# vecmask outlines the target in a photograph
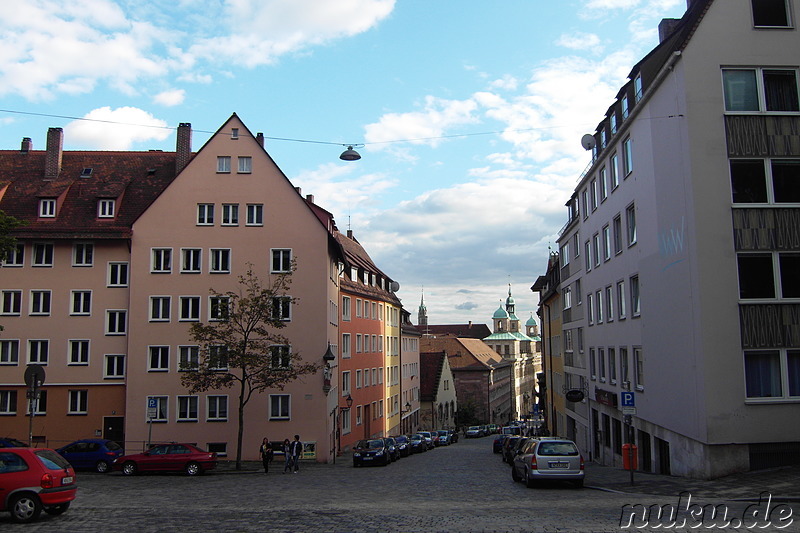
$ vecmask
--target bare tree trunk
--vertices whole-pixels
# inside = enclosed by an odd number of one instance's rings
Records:
[[[236,468],[237,472],[242,469],[242,450],[243,440],[244,418],[244,405],[245,383],[241,382],[240,392],[238,406],[238,434],[237,441]]]

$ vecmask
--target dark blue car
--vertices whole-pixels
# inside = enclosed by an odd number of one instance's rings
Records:
[[[26,447],[29,445],[26,443],[24,443],[16,439],[8,437],[0,438],[0,448],[17,447]]]
[[[61,455],[76,469],[92,469],[98,472],[103,473],[109,472],[112,464],[116,458],[123,455],[123,450],[121,446],[114,441],[103,439],[81,439],[56,450]]]

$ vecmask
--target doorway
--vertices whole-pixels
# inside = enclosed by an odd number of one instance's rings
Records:
[[[104,417],[103,428],[103,438],[117,442],[121,446],[125,449],[124,430],[124,417],[119,417],[114,416],[110,417]]]

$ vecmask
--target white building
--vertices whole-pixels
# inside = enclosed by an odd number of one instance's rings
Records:
[[[623,390],[635,393],[634,437],[640,470],[708,478],[739,471],[800,461],[800,333],[800,99],[798,95],[798,4],[796,0],[689,0],[685,17],[660,24],[661,43],[636,65],[592,137],[593,164],[581,178],[568,205],[569,219],[559,238],[566,389],[584,379],[588,382],[589,418],[577,416],[567,401],[568,429],[589,436],[581,445],[603,464],[622,464],[621,447],[627,440],[619,398]]]

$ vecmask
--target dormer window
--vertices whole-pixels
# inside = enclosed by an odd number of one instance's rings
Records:
[[[614,111],[609,117],[610,132],[613,135],[617,133],[617,121],[616,114]]]
[[[39,217],[44,218],[52,218],[56,216],[56,199],[48,198],[44,199],[41,199],[39,203]]]
[[[351,273],[350,277],[353,282],[358,281],[358,268],[356,267],[351,267]]]
[[[113,218],[115,215],[115,199],[102,199],[98,201],[98,218]]]
[[[643,95],[643,88],[642,79],[641,75],[637,75],[634,80],[634,88],[635,102],[639,102]]]
[[[80,177],[83,178],[87,178],[91,177],[93,170],[92,168],[84,168],[81,173]]]

